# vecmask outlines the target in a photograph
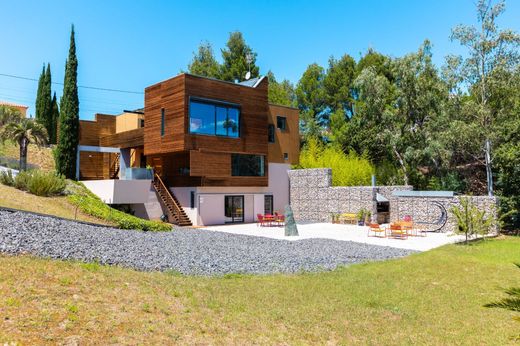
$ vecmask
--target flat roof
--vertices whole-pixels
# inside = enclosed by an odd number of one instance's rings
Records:
[[[397,190],[399,191],[394,191],[392,192],[393,196],[400,197],[424,197],[428,198],[443,197],[450,197],[448,198],[454,197],[454,192],[452,191],[421,191],[401,190]]]

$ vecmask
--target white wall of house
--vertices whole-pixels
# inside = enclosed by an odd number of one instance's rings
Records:
[[[290,164],[285,164],[269,163],[268,187],[172,187],[170,189],[179,201],[184,210],[194,225],[200,226],[221,224],[225,224],[225,196],[244,196],[244,222],[255,222],[257,214],[264,214],[264,195],[273,195],[274,210],[283,213],[286,205],[289,203],[289,184],[288,171],[290,168]],[[195,204],[193,209],[190,205],[191,191],[195,192]]]
[[[100,198],[104,202],[110,204],[134,204],[147,202],[149,197],[148,193],[151,185],[151,180],[91,180],[81,182],[92,192]]]

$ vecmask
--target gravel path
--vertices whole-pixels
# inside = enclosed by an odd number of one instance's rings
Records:
[[[291,242],[289,241],[208,231],[199,229],[183,229],[179,228],[172,232],[156,233],[116,229],[82,224],[70,221],[18,212],[14,213],[0,210],[0,252],[14,254],[25,253],[57,259],[70,259],[86,261],[97,261],[103,264],[115,264],[142,270],[175,270],[184,274],[207,275],[220,275],[230,273],[252,273],[256,274],[283,273],[293,273],[303,271],[330,270],[341,265],[406,256],[415,251],[350,242],[322,239],[309,239]]]

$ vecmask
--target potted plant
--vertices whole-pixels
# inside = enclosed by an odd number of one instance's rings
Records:
[[[357,213],[358,225],[363,227],[365,218],[365,213],[366,213],[364,208],[361,208]]]
[[[371,211],[366,209],[365,210],[365,221],[364,219],[365,225],[370,225],[371,221]]]

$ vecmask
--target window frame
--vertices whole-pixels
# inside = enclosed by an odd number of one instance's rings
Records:
[[[265,177],[266,175],[266,159],[265,155],[247,154],[232,153],[231,156],[231,176],[234,177]],[[260,164],[261,162],[260,171],[261,174],[249,175],[240,175],[234,174],[234,165],[235,161],[234,157],[236,157],[237,156],[243,156],[256,157],[260,158]]]
[[[268,124],[268,143],[275,143],[275,130],[276,132],[275,126],[274,124]]]
[[[165,134],[165,108],[161,108],[161,126],[160,130],[161,132],[161,136],[162,138]]]
[[[277,115],[277,122],[276,127],[282,131],[286,131],[287,129],[287,117],[279,115]],[[280,122],[281,119],[283,122],[283,127],[281,127],[279,126]]]
[[[232,139],[240,139],[241,137],[242,110],[240,104],[219,100],[203,98],[201,97],[189,96],[188,101],[188,123],[187,121],[188,132],[190,135],[205,136],[209,136],[225,138]],[[195,102],[209,105],[214,106],[214,130],[213,134],[209,133],[201,133],[193,132],[191,128],[192,102]],[[230,136],[228,128],[226,132],[229,134],[224,135],[216,133],[218,129],[217,122],[217,107],[226,108],[226,120],[229,120],[229,109],[236,109],[238,112],[238,120],[237,136]]]

